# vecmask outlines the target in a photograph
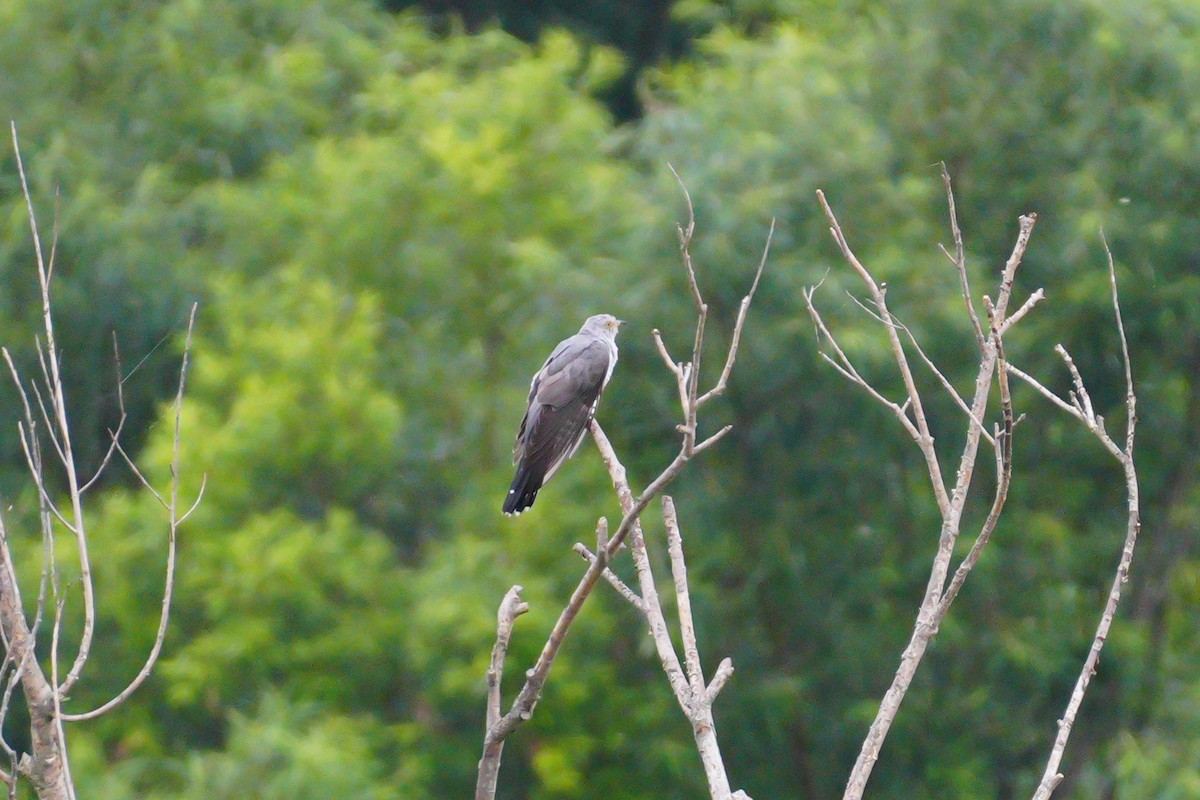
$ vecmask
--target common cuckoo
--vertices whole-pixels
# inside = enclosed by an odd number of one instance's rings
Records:
[[[510,515],[519,514],[533,504],[540,489],[578,448],[596,411],[600,395],[610,378],[618,358],[615,340],[621,321],[607,313],[587,318],[579,333],[560,342],[531,381],[528,406],[519,428],[514,446],[515,475],[503,505],[503,512]]]

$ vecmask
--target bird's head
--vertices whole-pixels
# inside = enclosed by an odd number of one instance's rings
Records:
[[[581,329],[580,333],[589,333],[607,338],[615,338],[623,321],[616,318],[609,314],[600,314],[589,317],[585,322]]]

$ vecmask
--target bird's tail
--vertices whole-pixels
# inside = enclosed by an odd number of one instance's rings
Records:
[[[510,515],[517,515],[532,506],[543,484],[543,476],[536,470],[531,470],[527,464],[523,463],[519,465],[503,505],[503,513]]]

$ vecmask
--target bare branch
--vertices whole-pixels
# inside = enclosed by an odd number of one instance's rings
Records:
[[[726,425],[702,442],[696,445],[693,451],[693,455],[701,452],[715,444],[733,429],[733,425]]]
[[[994,308],[988,302],[987,309],[991,326],[991,335],[997,358],[997,374],[1003,423],[1003,428],[998,428],[995,437],[992,441],[996,457],[997,484],[991,509],[972,547],[955,572],[934,613],[934,625],[940,625],[969,573],[973,569],[997,524],[1007,498],[1011,480],[1013,460],[1013,447],[1012,440],[1015,424],[1001,332],[994,316]]]
[[[141,669],[132,681],[112,699],[91,711],[74,714],[60,714],[58,718],[70,721],[83,721],[99,717],[121,704],[139,688],[154,668],[164,642],[169,620],[174,585],[178,527],[181,521],[177,512],[182,408],[190,357],[192,336],[197,306],[193,303],[188,325],[175,402],[175,417],[170,499],[167,509],[169,515],[168,538],[168,548],[163,597],[160,609],[160,618],[155,640]],[[202,482],[198,497],[186,516],[196,508],[202,496],[206,482]],[[139,471],[139,476],[145,485],[149,485]],[[128,457],[122,448],[121,454],[128,461]],[[158,493],[151,487],[151,491],[158,497]]]
[[[827,326],[813,303],[814,287],[804,289],[803,294],[807,307],[818,333],[818,348],[822,337],[827,341],[837,357],[837,361],[819,349],[820,356],[848,380],[862,388],[878,402],[893,412],[911,437],[920,445],[922,438],[921,434],[906,412],[911,403],[911,397],[907,398],[903,406],[885,397],[860,375]]]
[[[677,601],[677,607],[688,679],[693,697],[701,695],[704,690],[704,681],[692,615],[686,565],[676,510],[672,498],[664,494],[662,498],[664,520],[670,561]]]
[[[25,421],[23,425],[18,421],[18,432],[26,462],[33,478],[44,508],[49,508],[65,527],[74,532],[74,527],[59,511],[47,493],[43,479],[38,443],[35,433],[36,425],[26,391],[17,371],[13,360],[7,348],[0,348],[22,401]]]
[[[743,298],[740,304],[725,364],[716,384],[712,388],[697,399],[696,403],[698,407],[724,392],[737,355],[741,335],[749,307],[757,290],[769,253],[776,223],[775,217],[772,219],[767,238],[761,258],[749,291]]]
[[[5,687],[2,699],[0,699],[0,723],[7,719],[7,715],[10,705],[12,696],[20,680],[24,664],[17,658],[17,654],[6,647],[6,654],[4,662],[5,674]],[[10,760],[15,759],[16,753],[6,740],[0,737],[0,749]]]
[[[506,594],[499,607],[497,634],[487,675],[488,694],[484,754],[480,762],[476,798],[493,798],[495,794],[504,737],[495,737],[493,733],[498,729],[501,718],[501,681],[511,634],[516,618],[529,610],[529,605],[522,600],[520,594],[523,589],[522,585],[513,585]]]
[[[1000,330],[1001,335],[1005,334],[1014,325],[1018,322],[1042,300],[1045,296],[1044,290],[1040,287],[1030,296],[1020,308],[1006,319]]]
[[[688,276],[689,286],[698,314],[703,316],[706,311],[706,306],[700,293],[689,251],[689,247],[695,228],[695,219],[694,208],[689,191],[673,165],[667,163],[668,167],[676,179],[684,196],[688,213],[688,221],[686,225],[677,225],[677,231],[679,236],[682,259]]]
[[[664,361],[668,369],[672,371],[677,377],[682,377],[682,366],[674,361],[667,350],[660,333],[658,329],[652,330],[652,336],[656,344],[657,349]]]
[[[987,431],[982,422],[975,415],[942,372],[923,350],[911,329],[893,315],[890,322],[883,319],[869,309],[854,296],[850,295],[854,302],[882,324],[895,326],[906,334],[910,342],[922,360],[942,385],[954,401],[967,416],[978,428],[980,433],[990,444],[995,445],[995,441]],[[912,402],[910,397],[906,404]]]
[[[207,484],[207,475],[206,473],[201,476],[201,484],[197,492],[197,496],[192,504],[185,513],[181,515],[177,521],[177,525],[182,525],[193,513],[199,506],[204,496]]]
[[[64,685],[64,693],[76,682],[87,660],[94,631],[95,619],[95,606],[90,564],[79,485],[74,462],[62,380],[57,353],[50,299],[50,273],[44,260],[32,199],[20,153],[15,123],[11,127],[15,156],[35,247],[41,293],[43,321],[49,365],[47,384],[58,432],[60,453],[67,476],[78,555],[84,607],[84,622],[79,650]]]
[[[734,672],[732,661],[728,658],[724,658],[719,664],[712,680],[704,691],[700,699],[700,705],[707,708],[712,706],[717,696]]]
[[[61,760],[61,766],[64,771],[65,783],[68,798],[74,800],[75,794],[69,770],[69,761],[61,707],[62,693],[52,689],[50,693],[53,709],[53,720],[54,734],[57,740],[58,753]],[[63,609],[66,598],[55,592],[55,611],[51,644],[51,670],[50,687],[58,686],[59,667],[58,656]]]
[[[975,336],[976,342],[981,351],[984,343],[984,336],[979,319],[976,313],[970,291],[962,234],[958,222],[951,178],[944,161],[940,163],[942,177],[946,192],[952,233],[955,247],[955,254],[950,258],[956,267],[960,281],[962,293]]]
[[[114,360],[116,379],[116,388],[120,415],[116,432],[110,432],[111,442],[104,456],[91,479],[80,488],[81,493],[87,492],[100,477],[107,467],[116,449],[116,443],[119,439],[127,418],[123,395],[122,365],[116,332],[114,329],[113,336]]]
[[[686,466],[691,457],[718,442],[732,427],[726,426],[697,445],[698,409],[707,400],[723,392],[734,362],[744,320],[766,260],[765,251],[749,293],[742,301],[723,372],[712,389],[700,396],[698,382],[707,309],[698,285],[689,250],[695,223],[690,197],[684,187],[689,213],[687,226],[678,226],[681,255],[698,315],[691,362],[679,364],[672,359],[658,330],[652,332],[657,350],[676,382],[684,422],[677,427],[684,437],[678,454],[636,498],[628,482],[625,470],[598,422],[592,418],[588,426],[614,485],[623,516],[611,537],[599,529],[595,555],[580,543],[573,548],[588,561],[588,568],[550,634],[536,665],[526,673],[526,681],[508,713],[493,717],[489,698],[489,722],[476,787],[476,800],[493,800],[504,740],[520,723],[531,716],[558,649],[579,610],[601,575],[646,617],[670,685],[686,717],[691,720],[714,800],[728,800],[731,796],[713,729],[711,709],[696,707],[703,688],[698,652],[695,657],[696,686],[690,686],[672,643],[661,608],[640,523],[640,514]],[[640,597],[607,568],[607,562],[620,552],[627,538],[638,575]],[[690,610],[687,606],[688,624],[690,630]]]
[[[42,247],[30,191],[29,191],[22,159],[21,158],[15,120],[10,123],[11,134],[17,166],[28,217],[30,224],[36,259],[42,281],[44,284],[47,277],[42,252]]]
[[[35,485],[38,491],[42,508],[51,512],[63,526],[73,533],[77,532],[75,526],[63,515],[47,492],[42,474],[37,440],[30,434],[29,430],[20,423],[18,423],[19,436],[26,459],[27,464],[34,479]]]
[[[526,681],[509,711],[488,727],[484,743],[484,751],[480,762],[476,790],[476,800],[489,800],[494,799],[504,740],[522,722],[531,717],[553,663],[570,627],[603,570],[606,558],[602,557],[591,563],[556,622],[533,668],[526,673]],[[606,521],[601,517],[599,525],[607,525]]]
[[[1119,300],[1115,267],[1111,251],[1102,230],[1100,234],[1106,254],[1110,280],[1111,297],[1120,340],[1126,383],[1127,425],[1125,455],[1131,462],[1133,456],[1135,432],[1137,419],[1135,394],[1130,355]]]
[[[155,498],[164,509],[170,511],[171,507],[170,501],[162,496],[148,479],[141,471],[134,460],[133,460],[119,443],[114,435],[109,433],[118,451],[128,467],[138,479],[144,489],[145,489]]]
[[[644,613],[645,607],[640,597],[618,576],[610,569],[605,567],[602,572],[602,577],[623,597],[637,610]],[[596,561],[597,556],[582,543],[576,543],[572,549],[590,564]]]
[[[1007,371],[1022,380],[1064,411],[1086,423],[1083,413],[1065,401],[1027,373],[1008,362]]]
[[[642,534],[640,520],[635,519],[631,527],[629,537],[631,550],[638,575],[643,605],[663,668],[679,703],[686,711],[690,700],[690,689],[666,627]],[[628,517],[636,506],[626,478],[626,473],[601,427],[593,420],[591,424],[592,434],[608,470],[624,514]]]
[[[54,209],[54,213],[52,225],[52,239],[51,250],[47,267],[47,274],[48,280],[53,277],[53,273],[56,263],[57,247],[59,239],[59,228],[61,205],[61,196],[60,187],[56,185],[55,188]]]
[[[516,618],[529,610],[529,605],[521,599],[522,585],[514,585],[506,594],[498,611],[498,619],[497,636],[491,659],[491,666],[487,674],[488,694],[488,704],[487,725],[489,730],[499,722],[501,709],[501,690],[503,670],[512,631]]]
[[[34,393],[37,404],[43,420],[46,426],[46,434],[50,439],[61,462],[66,458],[54,430],[54,425],[49,414],[41,392],[36,382],[31,380],[30,385]]]
[[[817,197],[831,226],[831,232],[844,257],[864,281],[881,316],[885,322],[885,327],[897,366],[912,404],[914,422],[918,432],[918,444],[925,459],[931,482],[942,515],[949,513],[950,502],[920,397],[901,342],[896,329],[891,323],[891,315],[886,303],[885,290],[876,281],[851,250],[837,220],[822,191],[818,189]]]
[[[19,756],[5,743],[0,748],[13,765],[11,773],[0,769],[0,779],[9,784],[9,798],[16,798],[18,777],[29,778],[40,796],[71,800],[75,797],[64,727],[65,720],[94,718],[120,703],[145,679],[159,655],[166,628],[174,578],[176,530],[181,519],[177,515],[180,415],[195,309],[193,305],[176,403],[175,454],[172,464],[172,488],[169,501],[155,494],[170,512],[168,551],[162,615],[157,637],[143,671],[118,697],[91,713],[66,715],[62,708],[73,685],[80,679],[95,635],[96,611],[82,496],[93,485],[119,449],[119,437],[126,421],[119,354],[114,340],[120,421],[95,476],[82,483],[75,464],[67,405],[63,361],[57,345],[50,290],[57,256],[59,195],[56,189],[54,232],[48,262],[44,256],[33,203],[14,124],[11,129],[18,174],[34,244],[40,294],[44,340],[35,336],[35,351],[42,379],[28,381],[43,425],[63,469],[70,510],[60,509],[50,496],[43,470],[42,436],[28,393],[6,348],[2,353],[22,400],[24,419],[17,425],[30,476],[38,491],[43,557],[36,612],[31,627],[26,616],[2,518],[0,522],[0,630],[7,652],[0,674],[6,686],[0,704],[0,722],[6,716],[19,682],[29,718],[29,753]],[[64,629],[64,608],[69,599],[60,586],[56,562],[56,520],[74,535],[83,603],[83,625],[74,660],[60,682]],[[52,597],[53,622],[50,634],[48,676],[37,653],[38,632]]]
[[[1058,728],[1043,776],[1033,796],[1034,800],[1048,800],[1063,778],[1059,768],[1070,734],[1091,679],[1096,674],[1101,651],[1108,637],[1121,596],[1122,586],[1127,582],[1140,527],[1139,483],[1133,457],[1137,414],[1131,362],[1117,293],[1115,269],[1108,243],[1104,241],[1108,261],[1113,307],[1121,344],[1126,383],[1126,444],[1124,451],[1113,442],[1101,424],[1085,419],[1089,429],[1122,466],[1126,483],[1128,516],[1125,541],[1107,599],[1091,645],[1062,718],[1058,722]],[[1072,369],[1073,378],[1078,374]]]
[[[1082,414],[1086,424],[1090,427],[1096,426],[1096,417],[1093,410],[1090,398],[1079,372],[1070,355],[1063,345],[1059,344],[1055,346],[1055,351],[1065,363],[1072,377],[1074,388],[1074,396],[1079,404],[1077,407]]]

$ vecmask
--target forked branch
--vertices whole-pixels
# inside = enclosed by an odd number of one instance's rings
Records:
[[[1115,268],[1111,251],[1102,234],[1109,273],[1112,305],[1120,341],[1126,388],[1125,402],[1126,422],[1124,445],[1118,444],[1107,431],[1103,419],[1095,414],[1084,382],[1066,350],[1060,344],[1056,349],[1067,365],[1072,377],[1075,403],[1064,401],[1031,376],[1014,368],[1008,370],[1080,420],[1122,467],[1127,493],[1127,518],[1126,535],[1117,567],[1093,640],[1062,717],[1058,722],[1057,731],[1043,776],[1033,796],[1034,800],[1048,800],[1064,777],[1059,769],[1071,731],[1090,682],[1098,667],[1100,654],[1108,637],[1121,598],[1122,588],[1127,581],[1140,528],[1139,484],[1134,459],[1134,451],[1137,414],[1131,361],[1120,307]]]
[[[0,708],[0,723],[7,715],[19,684],[30,722],[30,752],[20,757],[0,736],[0,750],[13,766],[0,774],[13,799],[18,795],[18,779],[28,779],[39,799],[70,800],[76,796],[70,772],[64,721],[92,719],[118,706],[141,685],[154,667],[163,646],[173,594],[177,532],[201,498],[185,513],[178,513],[178,482],[181,471],[179,453],[182,404],[196,307],[192,307],[175,405],[174,456],[171,468],[171,488],[166,499],[154,489],[131,460],[128,465],[168,513],[168,548],[164,594],[156,637],[146,661],[136,677],[114,699],[87,713],[69,714],[62,711],[69,692],[82,677],[94,641],[96,608],[83,497],[118,452],[129,461],[119,441],[126,419],[119,353],[114,346],[120,419],[96,474],[84,482],[77,473],[66,401],[65,374],[56,339],[51,294],[58,237],[57,216],[48,260],[45,256],[14,123],[11,129],[16,163],[33,240],[42,312],[42,333],[34,339],[41,379],[23,380],[7,347],[1,351],[21,399],[23,418],[16,424],[30,477],[37,491],[43,551],[39,590],[31,621],[19,590],[18,569],[9,546],[8,532],[0,518],[0,634],[6,651],[0,674],[4,687]],[[60,583],[56,559],[56,534],[67,530],[75,543],[80,573],[78,581],[83,601],[83,620],[76,656],[60,682],[60,654],[64,641],[63,610],[67,600]],[[65,479],[65,496],[60,507],[47,484],[41,442],[50,440],[51,469],[56,461]],[[38,633],[51,605],[53,616],[48,653],[38,654]],[[42,665],[48,655],[49,675]]]
[[[724,391],[735,361],[743,327],[769,251],[770,235],[748,293],[741,302],[721,374],[709,391],[700,393],[699,378],[708,309],[700,290],[689,248],[696,224],[689,195],[684,187],[689,220],[678,228],[681,257],[697,316],[691,360],[675,363],[657,329],[652,334],[659,352],[675,380],[682,414],[680,450],[671,462],[635,497],[625,470],[599,424],[593,419],[589,428],[612,479],[623,516],[610,537],[603,519],[598,527],[595,553],[580,544],[575,547],[589,565],[554,627],[536,664],[527,672],[525,682],[508,712],[501,715],[500,686],[504,658],[515,617],[514,604],[520,587],[514,587],[502,602],[492,662],[488,674],[488,709],[483,755],[479,764],[475,800],[494,800],[504,741],[523,721],[530,719],[561,644],[584,602],[602,576],[648,621],[667,677],[681,708],[692,723],[714,800],[746,797],[742,792],[731,795],[713,730],[711,704],[733,670],[726,658],[709,686],[703,686],[689,605],[685,630],[687,674],[674,649],[660,603],[640,523],[641,513],[681,472],[691,458],[715,444],[731,430],[729,425],[701,440],[698,435],[698,413],[701,406]],[[640,594],[628,586],[607,567],[628,539],[638,575]],[[686,571],[682,569],[682,544],[675,524],[671,558],[678,558],[676,585],[685,591],[678,597],[682,614],[686,603]],[[674,521],[673,505],[664,498],[670,517]]]
[[[1128,491],[1128,519],[1125,543],[1108,598],[1092,644],[1059,727],[1043,778],[1033,800],[1047,800],[1063,777],[1058,770],[1067,741],[1115,615],[1122,587],[1127,578],[1139,528],[1138,485],[1133,459],[1136,406],[1130,358],[1121,315],[1112,256],[1105,242],[1116,325],[1119,333],[1126,380],[1126,433],[1123,447],[1109,435],[1073,360],[1062,345],[1055,347],[1070,375],[1073,388],[1066,399],[1058,396],[1028,374],[1008,363],[1003,337],[1045,297],[1038,288],[1011,315],[1007,315],[1015,277],[1036,219],[1033,214],[1021,218],[1017,241],[1002,272],[995,300],[983,297],[988,323],[985,329],[977,318],[966,272],[964,250],[949,177],[944,171],[955,252],[942,248],[956,268],[969,320],[979,347],[980,361],[972,400],[969,406],[921,349],[911,331],[896,321],[884,303],[884,289],[852,252],[823,194],[818,195],[842,254],[866,285],[875,311],[870,312],[885,328],[907,395],[902,403],[888,399],[864,378],[841,347],[813,304],[814,288],[804,293],[825,361],[894,413],[926,457],[930,480],[942,510],[942,524],[929,581],[909,644],[866,738],[847,785],[843,800],[860,799],[886,736],[925,651],[996,528],[1007,497],[1012,476],[1014,416],[1008,376],[1023,380],[1061,409],[1078,419],[1123,467]],[[906,332],[910,343],[969,419],[955,484],[947,496],[939,494],[941,470],[898,331]],[[948,572],[981,438],[993,446],[997,480],[991,508],[973,544],[952,576]],[[990,437],[983,427],[993,382],[998,385],[1000,419]]]
[[[822,192],[817,196],[830,224],[830,231],[844,258],[866,286],[873,316],[883,327],[906,392],[902,403],[887,398],[858,371],[816,308],[813,288],[805,292],[805,302],[815,327],[824,360],[894,414],[923,455],[941,517],[938,545],[914,628],[896,672],[866,736],[843,795],[844,800],[860,799],[887,735],[928,646],[996,526],[1008,494],[1012,463],[1013,414],[1006,380],[1001,382],[1000,403],[1001,419],[990,436],[984,426],[997,365],[1004,363],[1003,338],[1014,276],[1024,253],[1037,216],[1021,216],[1016,244],[1002,272],[995,303],[984,297],[990,323],[986,332],[980,324],[970,294],[963,245],[948,175],[944,175],[955,247],[953,256],[944,248],[956,270],[980,356],[973,394],[969,403],[962,399],[940,369],[925,355],[912,331],[898,322],[886,304],[886,289],[852,251],[833,211]],[[933,435],[907,355],[901,331],[968,419],[954,485],[947,491]],[[997,480],[991,509],[970,550],[947,585],[947,580],[981,440],[992,446],[997,466]]]

